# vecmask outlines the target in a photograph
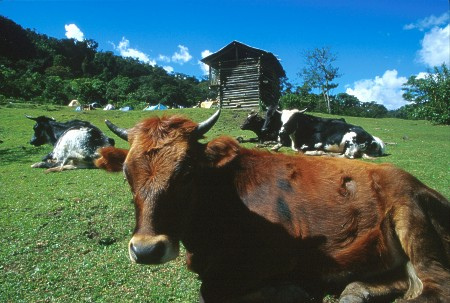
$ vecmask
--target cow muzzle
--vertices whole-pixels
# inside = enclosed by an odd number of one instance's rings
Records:
[[[161,264],[172,260],[176,258],[179,254],[179,245],[178,241],[174,242],[169,239],[166,235],[153,236],[141,235],[134,235],[129,243],[129,255],[132,262],[142,264]]]
[[[34,146],[40,146],[44,144],[43,142],[39,142],[41,141],[39,140],[35,137],[32,137],[30,141],[29,140],[29,144],[33,145]]]

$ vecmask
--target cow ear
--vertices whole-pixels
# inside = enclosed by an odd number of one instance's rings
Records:
[[[111,172],[115,172],[122,171],[123,164],[128,154],[128,150],[113,147],[109,147],[101,148],[99,151],[101,157],[95,161],[95,165],[99,168]]]
[[[222,167],[226,165],[236,158],[239,152],[240,147],[237,141],[231,138],[227,137],[220,137],[209,142],[206,146],[205,151],[206,157],[208,161],[208,165],[214,167]]]

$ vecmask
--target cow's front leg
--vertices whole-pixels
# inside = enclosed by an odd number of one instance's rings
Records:
[[[53,152],[48,153],[46,156],[45,155],[42,159],[43,162],[53,159]]]
[[[32,168],[49,168],[54,167],[59,165],[59,163],[54,160],[49,160],[42,162],[38,162],[31,165]]]
[[[406,280],[402,279],[396,280],[394,276],[394,279],[389,279],[380,283],[371,283],[355,282],[351,283],[345,288],[340,297],[339,303],[365,303],[374,301],[379,302],[381,298],[383,302],[390,302],[396,298],[402,295],[408,288],[408,284]]]
[[[283,145],[280,143],[277,144],[271,148],[271,150],[276,151],[278,151]]]

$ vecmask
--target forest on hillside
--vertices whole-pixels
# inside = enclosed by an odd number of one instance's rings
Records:
[[[115,55],[111,52],[101,52],[97,50],[98,43],[93,40],[77,41],[73,39],[58,39],[39,34],[32,30],[23,28],[11,20],[0,15],[0,99],[10,98],[30,102],[66,105],[73,99],[77,99],[83,103],[98,102],[102,104],[111,103],[119,106],[123,105],[152,104],[162,103],[171,106],[192,106],[208,98],[208,82],[204,79],[200,80],[195,77],[176,73],[168,74],[162,67],[149,65],[132,58],[126,58]]]

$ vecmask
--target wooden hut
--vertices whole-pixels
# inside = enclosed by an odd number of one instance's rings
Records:
[[[274,54],[260,49],[254,48],[239,42],[235,40],[215,53],[203,58],[201,61],[209,66],[210,90],[216,92],[217,99],[222,102],[223,107],[250,107],[267,106],[277,103],[280,97],[281,85],[281,78],[285,77],[285,73],[279,61]]]

